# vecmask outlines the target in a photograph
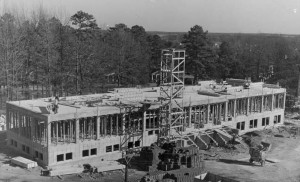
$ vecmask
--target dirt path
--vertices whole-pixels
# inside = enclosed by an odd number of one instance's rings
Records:
[[[206,164],[207,170],[216,174],[229,177],[241,181],[268,181],[272,182],[276,181],[293,182],[300,182],[300,139],[277,137],[272,138],[272,143],[274,143],[274,148],[268,153],[267,158],[271,160],[278,161],[277,163],[266,162],[266,166],[262,167],[257,163],[253,165],[249,164],[249,155],[245,155],[245,158],[233,159],[222,159],[219,161],[207,161]]]

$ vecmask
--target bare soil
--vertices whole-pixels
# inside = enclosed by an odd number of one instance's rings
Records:
[[[261,131],[254,132],[252,136],[256,141],[264,141],[268,142],[272,144],[272,148],[267,154],[267,160],[265,166],[261,167],[260,163],[256,163],[250,164],[249,160],[250,156],[248,152],[240,153],[237,155],[229,155],[222,157],[217,161],[206,161],[206,169],[211,172],[219,175],[240,181],[251,182],[255,181],[274,182],[276,181],[281,182],[300,182],[300,144],[299,135],[297,136],[290,135],[290,133],[285,130],[280,130],[274,128],[269,130]]]

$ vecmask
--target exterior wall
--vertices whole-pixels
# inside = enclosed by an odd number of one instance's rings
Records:
[[[142,126],[133,124],[135,129],[136,125],[142,131],[134,136],[124,136],[125,129],[125,125],[117,127],[122,129],[121,133],[112,134],[112,129],[110,129],[110,134],[103,134],[101,131],[101,122],[106,123],[112,122],[112,120],[105,120],[95,119],[97,127],[95,138],[85,139],[79,137],[79,118],[69,118],[69,120],[75,120],[75,139],[71,142],[56,142],[59,140],[52,140],[51,127],[51,123],[58,122],[49,120],[52,116],[47,116],[27,110],[23,108],[7,103],[7,132],[8,146],[19,151],[29,158],[36,159],[40,166],[51,166],[74,162],[80,163],[89,160],[111,160],[119,159],[122,155],[121,150],[121,145],[123,141],[127,146],[129,142],[140,140],[140,146],[148,146],[157,141],[159,133],[159,126],[158,121],[159,117],[159,113],[157,109],[145,111],[134,118],[125,116],[121,114],[118,121],[133,123],[137,121],[142,122]],[[256,101],[254,108],[252,108],[250,99],[246,97],[223,101],[218,103],[206,103],[202,105],[194,105],[185,107],[185,127],[202,130],[224,126],[230,126],[237,129],[237,123],[241,122],[245,122],[244,129],[240,131],[242,133],[265,128],[262,124],[263,118],[269,117],[269,126],[274,126],[274,117],[280,115],[281,120],[280,124],[284,122],[284,110],[285,92],[284,97],[280,100],[278,96],[270,95],[265,100],[264,96],[255,96],[263,98]],[[22,136],[21,128],[11,129],[12,121],[18,123],[18,127],[22,120],[20,116],[30,117],[30,137],[26,137]],[[43,142],[37,141],[35,137],[35,127],[39,121],[44,121],[45,125],[43,135]],[[257,120],[257,127],[250,128],[250,120]],[[83,156],[83,150],[89,150],[89,156]],[[119,149],[114,152],[113,145],[119,145]],[[18,114],[11,118],[9,113],[17,112]],[[91,155],[91,149],[96,149],[96,155]],[[108,146],[112,146],[111,152],[106,151]],[[69,157],[72,152],[72,158],[66,161],[68,153]],[[102,127],[112,126],[111,123]],[[276,103],[275,101],[274,97],[278,98]],[[126,143],[126,137],[130,138]],[[259,102],[260,107],[256,108]],[[238,107],[241,111],[237,112]],[[129,128],[133,125],[128,124]]]
[[[30,140],[18,135],[13,132],[9,131],[7,131],[7,146],[11,148],[12,149],[16,150],[22,154],[30,159],[37,161],[39,165],[46,166],[47,166],[48,162],[48,148],[41,145],[33,142]],[[29,147],[29,151],[27,153],[26,148],[24,152],[22,146],[24,145],[25,147]],[[14,145],[16,144],[12,144],[12,142],[15,143],[16,141],[17,146]],[[36,152],[38,152],[38,154],[36,157]]]
[[[44,137],[43,141],[36,138],[37,133],[33,132],[37,122],[42,122],[47,123],[47,117],[38,113],[33,112],[17,106],[11,105],[7,103],[6,108],[7,117],[6,118],[7,132],[6,130],[7,136],[7,146],[19,152],[23,155],[38,162],[39,165],[46,166],[48,162],[48,150],[46,136],[47,138],[46,131],[44,131]],[[25,120],[28,120],[26,125],[21,122]],[[28,122],[30,122],[30,125],[28,125]]]

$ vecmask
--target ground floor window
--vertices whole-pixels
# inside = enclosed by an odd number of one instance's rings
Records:
[[[107,146],[106,148],[106,152],[112,152],[112,146]]]
[[[28,146],[26,146],[26,153],[29,154],[30,154],[30,150]]]
[[[57,162],[64,161],[64,154],[59,154],[61,155],[57,155]]]
[[[238,122],[237,125],[237,129],[241,130],[245,130],[245,121],[241,122]]]
[[[41,152],[39,155],[39,159],[42,160],[43,160],[43,154]]]
[[[91,155],[97,155],[97,148],[93,148],[92,150],[91,148]]]
[[[120,149],[119,144],[117,144],[113,146],[113,150],[116,151],[118,151]]]
[[[268,126],[269,124],[269,122],[270,118],[268,117],[264,118],[262,118],[262,126]]]
[[[72,158],[72,153],[66,153],[66,160],[71,160]]]
[[[140,145],[140,141],[138,140],[139,141],[135,141],[135,147],[139,147]]]
[[[89,150],[83,150],[82,153],[82,157],[90,156],[89,155]]]
[[[250,120],[249,124],[249,128],[257,128],[257,119],[253,119],[255,120]]]

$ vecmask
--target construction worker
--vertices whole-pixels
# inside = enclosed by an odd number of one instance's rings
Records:
[[[58,111],[58,107],[59,97],[57,96],[56,95],[54,100],[53,107],[53,111],[55,115]]]

